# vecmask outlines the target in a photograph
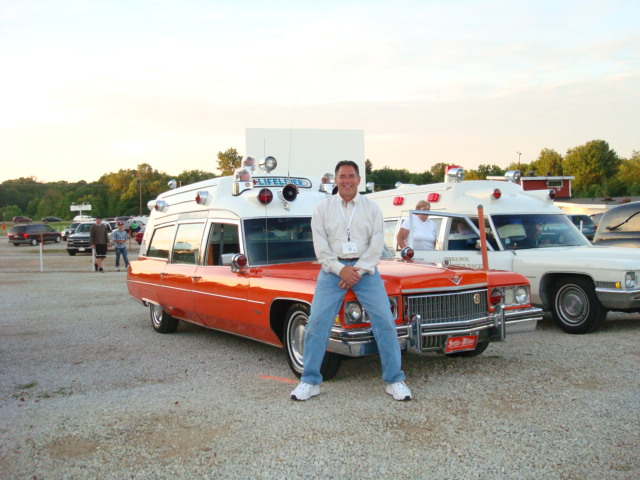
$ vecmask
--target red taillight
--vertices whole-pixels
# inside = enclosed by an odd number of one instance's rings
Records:
[[[258,195],[258,199],[262,204],[266,205],[270,203],[273,199],[273,193],[268,189],[264,188],[259,191]]]
[[[490,293],[489,301],[490,301],[491,306],[495,307],[501,304],[503,297],[503,293],[501,289],[493,289]]]
[[[492,194],[493,198],[498,199],[502,198],[501,197],[501,190],[496,188],[493,192]]]
[[[394,197],[393,201],[393,205],[398,206],[402,205],[404,201],[404,198],[402,197]]]
[[[22,237],[26,239],[28,238],[28,234],[24,233],[23,232]]]
[[[438,202],[439,200],[440,194],[438,193],[429,193],[427,197],[427,201],[431,203],[434,202]]]

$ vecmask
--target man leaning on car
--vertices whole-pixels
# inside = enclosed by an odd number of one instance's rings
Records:
[[[102,221],[101,217],[96,217],[96,223],[91,226],[89,239],[90,241],[91,248],[95,250],[96,264],[94,265],[95,271],[104,272],[102,265],[104,258],[106,258],[106,254],[109,241],[108,233],[106,225],[102,224]]]

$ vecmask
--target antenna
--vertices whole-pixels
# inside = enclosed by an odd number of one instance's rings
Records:
[[[290,130],[290,146],[289,150],[288,169],[287,176],[289,179],[290,175],[291,158],[292,144],[292,136],[294,121],[295,116],[295,112],[297,105],[297,98],[298,96],[297,93],[294,101],[294,105],[292,113],[292,118]]]

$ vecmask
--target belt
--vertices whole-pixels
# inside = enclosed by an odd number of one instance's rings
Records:
[[[338,257],[338,260],[343,261],[358,261],[359,259],[359,257],[351,258],[342,258]]]

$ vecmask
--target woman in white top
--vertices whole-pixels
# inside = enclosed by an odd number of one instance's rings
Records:
[[[433,250],[435,247],[435,242],[437,234],[436,227],[433,221],[428,219],[428,215],[416,214],[413,220],[412,243],[411,247],[415,250]],[[399,249],[409,246],[408,241],[410,230],[410,219],[408,218],[403,221],[396,238]],[[420,200],[416,205],[415,209],[419,210],[430,211],[430,203],[424,200]]]

